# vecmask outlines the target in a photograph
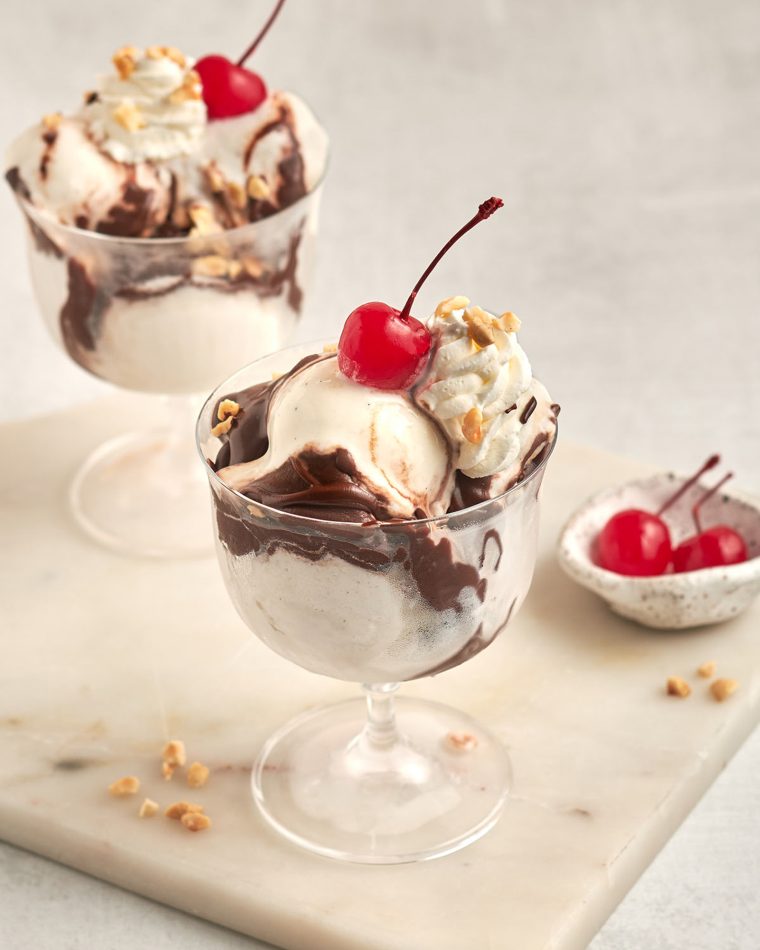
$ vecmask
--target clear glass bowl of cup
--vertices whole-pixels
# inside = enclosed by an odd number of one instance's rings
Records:
[[[70,493],[74,515],[87,532],[105,545],[129,553],[158,556],[189,556],[210,552],[205,480],[198,471],[192,435],[201,395],[239,365],[279,349],[291,340],[311,280],[322,182],[313,191],[267,218],[229,230],[174,238],[120,238],[61,225],[20,198],[19,203],[27,221],[28,257],[34,295],[52,336],[74,361],[90,373],[126,390],[162,395],[162,405],[149,412],[140,431],[113,439],[95,450],[76,475]]]
[[[486,728],[461,711],[435,703],[394,696],[401,682],[445,672],[471,658],[490,645],[513,618],[528,592],[536,560],[540,485],[553,442],[522,482],[494,499],[456,513],[433,519],[366,526],[304,517],[262,505],[232,490],[217,476],[212,465],[221,443],[211,433],[219,400],[289,369],[303,356],[319,351],[321,345],[291,347],[242,369],[216,389],[201,410],[196,436],[209,480],[216,520],[217,554],[229,595],[244,622],[268,647],[308,671],[362,684],[364,698],[308,712],[284,726],[264,744],[253,769],[252,794],[266,821],[292,842],[325,856],[366,863],[397,863],[429,859],[458,850],[486,833],[498,819],[509,792],[512,770],[504,747]]]

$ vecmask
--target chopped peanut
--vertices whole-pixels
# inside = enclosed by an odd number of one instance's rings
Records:
[[[711,678],[714,674],[716,670],[716,663],[713,661],[707,661],[698,667],[697,672],[698,675],[703,678]]]
[[[145,798],[139,810],[138,814],[140,818],[147,818],[152,817],[157,814],[159,807],[158,803],[149,798]]]
[[[204,168],[204,174],[205,174],[211,191],[216,194],[224,192],[224,178],[214,163]]]
[[[190,812],[183,814],[180,820],[184,827],[193,832],[201,831],[209,828],[212,824],[211,820],[207,815],[195,812]]]
[[[181,766],[185,765],[186,761],[186,752],[184,742],[180,740],[170,740],[165,745],[162,751],[162,760],[170,764]]]
[[[687,698],[691,693],[691,688],[685,680],[677,676],[671,676],[667,679],[666,690],[668,695],[676,696],[680,698]]]
[[[217,409],[217,417],[219,421],[224,421],[229,416],[236,417],[240,411],[240,405],[232,399],[223,399],[220,403]]]
[[[242,259],[242,264],[244,269],[249,276],[255,280],[261,277],[265,269],[264,264],[256,258],[252,257],[246,257]]]
[[[328,354],[337,353],[337,344],[333,343],[326,343],[322,349],[323,353]]]
[[[165,811],[165,816],[174,820],[179,820],[185,815],[189,813],[199,813],[203,812],[203,805],[195,804],[184,801],[179,801],[170,805]]]
[[[222,230],[215,218],[212,211],[208,206],[200,204],[194,204],[189,207],[188,212],[194,227],[193,233],[199,235],[213,234],[218,233]]]
[[[234,417],[231,416],[213,426],[210,431],[211,436],[218,438],[225,434],[227,434],[230,430],[234,421]]]
[[[231,201],[237,208],[242,209],[246,207],[248,199],[248,196],[245,189],[237,182],[233,181],[229,181],[227,184],[227,191]]]
[[[495,342],[493,318],[479,307],[470,307],[465,311],[464,319],[468,327],[468,336],[480,347],[484,347]]]
[[[228,271],[228,261],[219,255],[207,255],[207,256],[196,258],[192,261],[192,271],[196,276],[211,277],[222,277],[227,275]]]
[[[48,132],[53,132],[57,130],[61,123],[62,119],[61,113],[50,113],[43,116],[42,122],[44,129]]]
[[[737,680],[728,678],[721,678],[714,681],[710,686],[710,690],[714,698],[719,702],[723,702],[739,689],[739,683]]]
[[[452,312],[466,308],[470,303],[470,299],[464,296],[458,295],[446,298],[439,303],[435,310],[435,316],[442,318],[450,316]]]
[[[483,416],[481,410],[476,407],[472,407],[465,415],[462,422],[462,432],[466,440],[473,444],[477,444],[481,442],[483,437],[483,432],[482,428]]]
[[[199,762],[194,762],[189,767],[187,773],[187,781],[189,786],[193,788],[198,788],[204,786],[208,778],[210,771],[208,767]]]
[[[109,793],[115,797],[123,797],[133,795],[139,791],[140,785],[140,779],[134,776],[125,776],[113,782],[108,788]]]
[[[112,61],[121,79],[124,80],[128,78],[134,70],[136,61],[140,54],[139,50],[135,46],[128,45],[117,50],[112,57]]]
[[[129,100],[125,100],[112,111],[112,117],[117,122],[125,129],[130,132],[134,132],[145,127],[146,123],[138,107]]]
[[[152,45],[146,49],[145,53],[146,57],[155,60],[163,58],[167,58],[173,61],[181,68],[186,67],[186,59],[179,49],[172,46]]]
[[[477,747],[478,741],[474,735],[464,732],[449,732],[446,737],[447,744],[456,751],[461,752],[468,752]]]
[[[265,200],[269,198],[271,193],[269,186],[265,179],[257,175],[252,175],[248,177],[247,186],[247,193],[249,197],[255,200]]]
[[[499,322],[503,329],[508,333],[515,333],[519,331],[521,327],[521,321],[513,312],[505,312],[499,317]]]

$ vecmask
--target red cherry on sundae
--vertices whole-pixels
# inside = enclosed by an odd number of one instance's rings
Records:
[[[343,374],[360,384],[380,389],[397,390],[409,388],[420,376],[427,362],[432,338],[424,324],[412,317],[410,311],[418,292],[439,261],[460,238],[478,223],[486,219],[503,206],[502,198],[492,197],[480,205],[477,212],[442,248],[428,266],[415,286],[401,311],[381,302],[372,302],[361,305],[350,314],[343,328],[338,347],[338,365]]]
[[[203,97],[206,105],[209,119],[216,119],[232,117],[253,111],[267,98],[267,88],[263,79],[257,74],[245,68],[243,64],[253,53],[269,30],[286,0],[279,0],[259,34],[236,63],[219,54],[208,55],[200,59],[194,67],[201,77]]]
[[[641,509],[627,509],[613,515],[604,526],[597,539],[597,560],[600,566],[612,572],[628,576],[653,576],[663,574],[670,564],[672,556],[672,544],[669,530],[661,516],[671,506],[707,471],[715,467],[720,461],[719,455],[712,455],[702,467],[675,492],[654,514]]]
[[[713,567],[739,563],[747,560],[747,546],[741,535],[733,529],[725,525],[719,525],[703,530],[700,523],[699,508],[733,476],[730,472],[702,496],[692,509],[692,514],[698,534],[686,539],[673,550],[673,561],[674,571],[679,573]]]

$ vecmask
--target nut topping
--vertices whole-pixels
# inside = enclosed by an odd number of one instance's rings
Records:
[[[117,50],[112,57],[112,61],[121,79],[127,80],[134,70],[136,61],[140,54],[139,50],[134,46],[130,45],[126,45]]]
[[[185,801],[179,801],[170,805],[165,811],[165,816],[174,820],[179,820],[185,815],[191,813],[203,813],[203,806]]]
[[[721,678],[716,680],[711,684],[710,689],[713,696],[718,702],[722,702],[729,698],[734,693],[739,689],[739,681],[729,678]]]
[[[472,407],[465,415],[462,422],[462,432],[466,440],[474,444],[478,444],[482,441],[483,435],[483,431],[482,427],[483,417],[481,410],[476,407]]]
[[[157,45],[152,45],[146,49],[145,54],[147,58],[155,60],[163,58],[167,58],[176,63],[179,67],[184,69],[186,65],[186,59],[180,50],[173,46]]]
[[[139,810],[138,815],[141,818],[147,818],[152,817],[158,813],[159,807],[158,803],[149,798],[145,798]]]
[[[468,327],[468,334],[471,340],[478,346],[482,348],[495,342],[494,330],[492,317],[479,307],[475,306],[467,309],[464,314],[464,320]]]
[[[698,667],[697,672],[698,675],[703,678],[711,678],[714,674],[716,670],[716,663],[713,661],[707,661]]]
[[[230,416],[224,420],[221,421],[211,428],[210,433],[212,437],[220,438],[223,435],[227,434],[230,430],[234,421],[234,416]]]
[[[112,117],[116,122],[129,132],[135,132],[145,127],[146,123],[140,111],[136,105],[129,100],[125,100],[112,111]]]
[[[140,786],[140,780],[135,776],[126,776],[117,780],[108,786],[108,790],[111,795],[115,797],[124,797],[136,794],[139,790]]]
[[[220,403],[217,409],[217,417],[219,421],[224,421],[228,416],[232,417],[236,417],[240,411],[240,405],[232,399],[223,399]]]
[[[255,200],[266,200],[270,197],[271,191],[265,179],[257,175],[252,175],[248,177],[247,186],[247,193],[249,197]]]
[[[199,235],[213,234],[218,233],[222,230],[209,207],[201,204],[191,204],[188,210],[189,215],[194,227],[192,234]]]
[[[207,256],[196,258],[192,261],[192,271],[195,276],[210,277],[222,277],[227,276],[229,262],[224,258],[219,255],[207,255]]]
[[[676,696],[680,698],[687,698],[691,693],[691,688],[687,682],[682,678],[677,676],[671,676],[667,679],[666,690],[668,695]]]
[[[196,761],[189,766],[187,773],[187,781],[189,786],[193,788],[198,788],[204,786],[209,776],[210,772],[209,768],[201,763]]]
[[[470,303],[470,299],[464,296],[458,295],[446,298],[437,305],[435,312],[436,317],[444,318],[449,316],[456,310],[465,309]]]
[[[190,831],[196,832],[208,829],[212,823],[210,818],[204,814],[196,812],[190,812],[183,814],[180,820],[183,826]]]
[[[519,331],[521,327],[521,321],[513,312],[505,312],[499,318],[498,322],[506,333],[515,333]]]

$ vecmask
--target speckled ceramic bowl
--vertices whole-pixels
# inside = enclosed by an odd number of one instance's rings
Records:
[[[679,629],[717,623],[735,616],[747,608],[760,591],[760,503],[734,492],[718,494],[703,505],[700,512],[703,527],[724,523],[741,533],[747,544],[749,559],[744,563],[689,572],[644,578],[619,575],[599,567],[594,556],[597,535],[610,516],[621,510],[634,507],[654,512],[686,480],[671,474],[660,474],[610,489],[592,497],[577,510],[565,525],[559,540],[559,561],[568,575],[603,598],[614,612],[650,627],[664,629]],[[674,546],[695,532],[690,509],[704,491],[704,487],[695,486],[664,516],[670,528]]]

